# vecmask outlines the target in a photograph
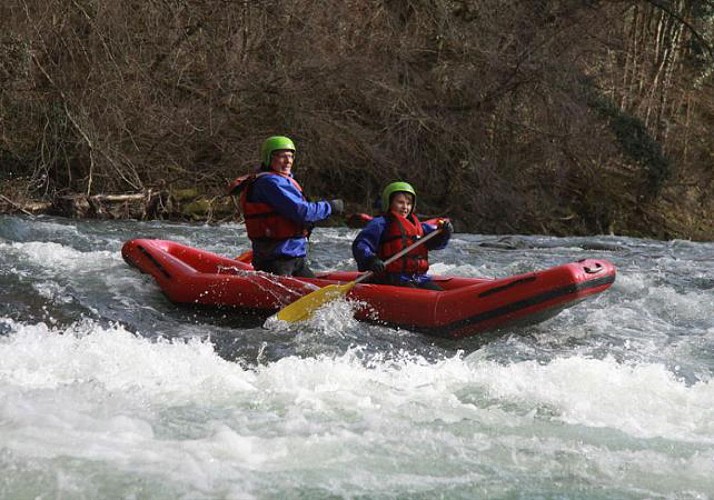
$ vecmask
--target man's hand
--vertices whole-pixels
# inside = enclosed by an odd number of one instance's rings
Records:
[[[335,199],[328,201],[328,202],[331,208],[331,211],[332,215],[341,215],[344,211],[344,203],[342,199]]]

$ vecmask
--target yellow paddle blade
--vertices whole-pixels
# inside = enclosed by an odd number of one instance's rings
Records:
[[[326,303],[344,296],[355,286],[356,282],[353,281],[343,285],[331,285],[321,288],[302,297],[279,311],[276,315],[279,320],[290,322],[296,322],[308,319],[312,314]]]
[[[235,257],[235,260],[246,263],[251,263],[253,255],[253,251],[252,250],[248,250],[239,255]]]

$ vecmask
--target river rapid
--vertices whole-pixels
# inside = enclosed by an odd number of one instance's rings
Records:
[[[609,259],[619,268],[613,287],[541,324],[456,342],[354,321],[348,302],[336,301],[308,322],[280,329],[263,328],[262,320],[225,311],[195,310],[170,304],[150,277],[126,265],[119,252],[124,241],[134,238],[166,238],[232,257],[250,247],[242,225],[218,226],[126,221],[82,221],[43,217],[0,216],[0,499],[70,499],[123,498],[141,499],[360,498],[501,498],[714,499],[714,244],[611,237],[561,238],[540,236],[455,234],[447,250],[430,253],[433,274],[503,277],[589,257]],[[311,263],[316,271],[354,268],[349,248],[357,230],[347,228],[316,228],[312,238]]]

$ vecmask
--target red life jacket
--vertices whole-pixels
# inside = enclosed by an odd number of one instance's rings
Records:
[[[385,230],[382,236],[378,255],[382,260],[386,260],[419,239],[424,233],[420,222],[415,215],[411,214],[406,218],[391,212],[385,215],[387,223]],[[428,251],[424,245],[420,245],[386,267],[386,273],[423,274],[429,270]]]
[[[238,178],[232,186],[234,193],[240,184],[240,203],[244,218],[248,235],[251,240],[267,239],[272,240],[282,240],[290,238],[308,236],[307,228],[300,224],[277,213],[270,204],[266,203],[249,201],[250,192],[253,184],[258,178],[264,175],[281,175],[274,172],[259,172]],[[302,187],[291,177],[287,177],[298,190],[302,195]]]

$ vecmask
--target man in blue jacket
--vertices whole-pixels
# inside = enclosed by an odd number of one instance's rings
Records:
[[[258,172],[236,179],[229,189],[232,194],[240,194],[240,203],[253,251],[252,264],[255,269],[281,275],[305,277],[315,277],[307,262],[308,237],[315,223],[343,212],[344,204],[341,199],[313,202],[307,200],[300,186],[293,177],[292,172],[296,149],[292,140],[283,136],[272,136],[265,140],[261,148],[261,164]]]

